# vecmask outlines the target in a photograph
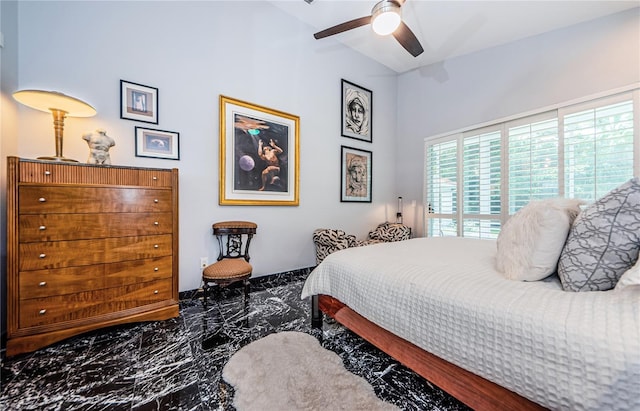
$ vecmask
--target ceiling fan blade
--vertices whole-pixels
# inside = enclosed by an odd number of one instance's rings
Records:
[[[344,32],[371,23],[371,16],[366,16],[345,22],[321,31],[314,34],[315,39],[320,39],[326,37]]]
[[[393,35],[400,44],[411,54],[415,57],[421,54],[424,50],[419,41],[414,34],[404,22],[402,21],[397,29],[393,33]]]

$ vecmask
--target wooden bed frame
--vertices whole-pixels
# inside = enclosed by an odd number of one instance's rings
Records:
[[[545,408],[503,387],[474,374],[442,359],[424,350],[369,321],[338,300],[328,295],[314,295],[312,299],[312,325],[316,328],[322,328],[322,318],[321,311],[329,316],[424,378],[439,387],[465,404],[477,411],[514,410],[544,410]]]

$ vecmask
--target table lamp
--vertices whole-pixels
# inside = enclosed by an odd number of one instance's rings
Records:
[[[70,159],[63,157],[63,135],[64,121],[67,116],[72,117],[90,117],[96,115],[96,110],[88,104],[78,99],[59,92],[38,90],[20,90],[13,94],[14,99],[22,104],[34,109],[46,112],[50,112],[53,114],[56,152],[54,156],[37,158],[43,160],[58,161],[77,162],[77,160]]]

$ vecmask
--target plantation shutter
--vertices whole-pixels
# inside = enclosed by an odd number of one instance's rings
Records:
[[[548,113],[511,122],[507,124],[508,136],[508,152],[507,156],[508,168],[508,213],[513,214],[532,200],[557,197],[559,193],[559,162],[558,146],[559,142],[557,113],[553,111]]]
[[[583,105],[572,108],[571,112],[566,111],[563,116],[564,130],[564,175],[565,197],[579,198],[589,201],[594,201],[633,176],[634,159],[633,100],[628,96],[621,98],[609,99],[605,102],[598,101],[587,106]]]
[[[462,166],[463,170],[463,224],[462,235],[466,237],[489,238],[496,238],[500,229],[501,199],[501,130],[495,128],[465,134],[463,140]]]
[[[465,132],[448,135],[433,142],[426,141],[425,209],[428,235],[455,235],[480,238],[497,238],[502,224],[513,214],[532,200],[557,197],[578,198],[591,203],[640,172],[640,89],[571,105]]]
[[[458,210],[457,203],[458,165],[457,160],[458,156],[457,138],[427,146],[426,176],[426,196],[428,227],[428,236],[457,236],[457,222],[456,215]]]

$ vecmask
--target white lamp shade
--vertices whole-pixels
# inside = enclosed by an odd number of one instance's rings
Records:
[[[46,112],[57,110],[65,112],[66,116],[75,117],[90,117],[96,115],[96,110],[90,105],[83,101],[59,92],[38,90],[21,90],[14,93],[13,96],[18,102],[34,109]]]
[[[395,2],[387,1],[382,1],[375,5],[372,11],[372,28],[374,32],[380,35],[387,35],[392,33],[397,29],[401,22],[400,8]]]

